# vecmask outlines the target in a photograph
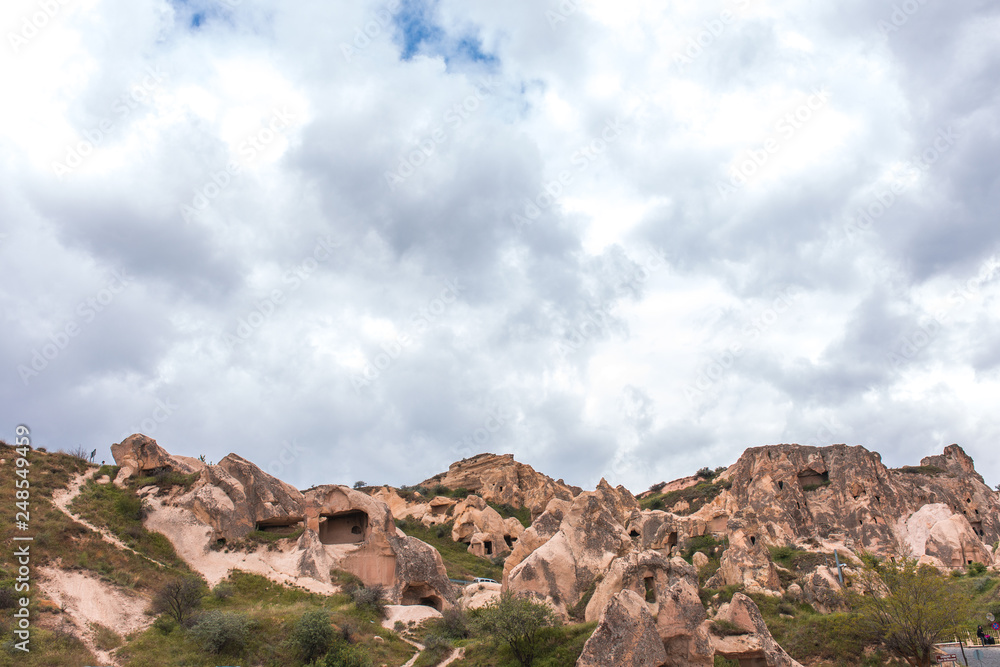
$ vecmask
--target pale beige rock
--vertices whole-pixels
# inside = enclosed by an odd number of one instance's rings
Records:
[[[520,534],[512,552],[504,562],[503,582],[506,586],[511,571],[533,552],[543,545],[559,531],[563,518],[573,505],[569,502],[557,499],[553,499],[549,504],[545,512],[533,521],[531,525]]]
[[[500,597],[502,586],[498,583],[474,583],[465,587],[459,600],[459,606],[465,609],[476,609],[482,607]]]
[[[581,655],[576,663],[576,667],[660,667],[667,663],[667,655],[662,641],[658,634],[654,620],[642,598],[632,590],[623,590],[616,594],[603,609],[598,626],[585,644]]]
[[[773,639],[755,603],[749,598],[741,593],[736,593],[731,602],[723,605],[719,610],[717,618],[728,620],[747,631],[749,636],[738,637],[712,638],[713,645],[716,653],[730,659],[742,661],[759,660],[758,664],[765,664],[769,667],[802,667],[800,663],[791,658]]]
[[[699,570],[709,564],[709,558],[702,552],[698,551],[693,554],[692,559],[693,565]]]
[[[513,518],[505,519],[479,496],[471,495],[455,506],[454,513],[455,518],[452,533],[452,539],[469,545],[469,552],[481,557],[493,557],[510,553],[514,544],[524,529],[520,522]]]
[[[564,619],[568,618],[567,609],[577,603],[585,592],[616,557],[632,549],[633,543],[622,523],[638,508],[634,498],[623,487],[613,488],[602,479],[596,490],[578,495],[561,521],[558,531],[547,541],[510,570],[505,572],[505,584],[515,590],[526,592],[549,603]]]
[[[172,456],[156,443],[153,439],[141,434],[133,434],[120,443],[111,445],[112,454],[119,470],[114,481],[115,485],[123,487],[127,479],[162,470],[172,471],[184,474],[190,474],[206,468],[200,461]]]
[[[511,454],[497,455],[485,453],[451,464],[447,473],[442,473],[422,482],[421,486],[432,488],[440,484],[452,490],[464,488],[492,502],[519,507],[527,507],[535,517],[542,513],[552,498],[570,500],[582,491],[578,488],[567,485],[561,480],[554,480],[535,471],[531,466],[517,462]]]
[[[738,585],[750,592],[777,595],[781,595],[781,584],[777,569],[762,539],[758,536],[763,532],[753,512],[741,512],[729,522],[730,532],[730,546],[722,553],[719,570],[706,585],[710,587],[720,588],[724,586]]]

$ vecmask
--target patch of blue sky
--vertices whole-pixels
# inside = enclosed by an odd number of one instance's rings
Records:
[[[406,62],[419,54],[434,57],[442,57],[448,67],[473,64],[492,69],[500,65],[499,58],[493,54],[483,51],[481,39],[473,32],[461,34],[449,34],[436,21],[435,17],[437,6],[437,0],[403,0],[400,9],[393,18],[397,31],[396,39],[400,46],[400,58]]]

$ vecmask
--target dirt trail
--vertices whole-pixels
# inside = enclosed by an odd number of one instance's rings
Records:
[[[383,628],[394,629],[396,621],[400,621],[406,624],[412,623],[419,624],[430,618],[440,618],[441,614],[435,609],[418,605],[387,605],[386,610],[386,618],[382,621]],[[425,649],[424,645],[411,640],[400,634],[400,639],[416,648],[417,652],[405,663],[400,667],[412,667]],[[463,657],[465,652],[464,648],[453,649],[451,654],[440,663],[438,667],[444,667]]]
[[[123,636],[147,626],[152,622],[144,613],[150,601],[145,597],[130,593],[91,574],[64,570],[54,567],[43,567],[38,569],[40,586],[49,598],[58,605],[77,629],[77,635],[85,645],[103,665],[118,667],[119,663],[110,653],[97,648],[92,624],[100,624]],[[130,551],[158,565],[166,567],[162,563],[138,553],[123,543],[108,531],[92,524],[70,510],[69,506],[80,493],[82,487],[100,468],[94,467],[74,478],[66,488],[55,490],[52,499],[54,505],[73,521],[82,525],[100,535],[102,539],[120,549]]]
[[[157,565],[166,568],[165,564],[142,554],[129,547],[105,529],[97,527],[70,510],[69,506],[80,493],[82,486],[100,469],[96,467],[75,477],[66,488],[54,491],[52,500],[56,507],[74,521],[83,525],[100,535],[103,540],[123,550],[129,551]]]

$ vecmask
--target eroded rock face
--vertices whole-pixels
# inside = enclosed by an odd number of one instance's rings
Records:
[[[751,599],[741,593],[736,593],[731,601],[720,608],[717,618],[725,619],[746,630],[748,634],[725,637],[712,637],[715,653],[730,659],[743,661],[762,660],[759,664],[765,664],[771,667],[802,667],[800,663],[791,658],[777,643],[769,632],[757,606]]]
[[[695,568],[680,558],[668,558],[658,551],[632,552],[613,561],[597,585],[586,610],[586,620],[597,620],[616,595],[622,590],[631,592],[644,601],[645,608],[654,620],[654,625],[669,657],[664,664],[673,665],[712,665],[713,656],[709,638],[703,624],[706,618],[706,613],[698,594],[698,580]]]
[[[505,519],[479,496],[471,495],[455,506],[454,515],[455,519],[452,531],[452,539],[469,545],[469,552],[481,557],[492,557],[510,553],[525,528],[514,518]]]
[[[923,458],[921,468],[887,469],[878,454],[857,446],[836,445],[820,448],[795,445],[778,445],[748,449],[724,474],[733,486],[691,517],[708,524],[723,515],[734,516],[742,509],[754,512],[761,532],[755,537],[768,545],[802,544],[807,541],[849,544],[856,550],[865,549],[885,556],[895,551],[901,543],[910,545],[914,557],[925,557],[939,566],[968,565],[968,561],[990,563],[992,554],[984,548],[1000,538],[1000,500],[975,471],[972,460],[957,444],[946,447],[942,455]]]
[[[554,480],[535,471],[531,466],[517,462],[511,454],[499,455],[485,453],[451,464],[448,471],[424,481],[420,485],[430,488],[439,484],[453,490],[463,488],[491,502],[529,508],[533,517],[539,516],[553,497],[571,501],[582,490],[568,485],[561,480]]]
[[[582,493],[575,498],[563,517],[555,534],[511,569],[505,571],[505,584],[514,590],[526,592],[549,603],[564,619],[568,617],[567,609],[577,603],[599,574],[603,573],[614,559],[632,550],[633,543],[622,523],[637,506],[633,497],[622,487],[615,489],[602,480],[595,492]]]
[[[634,591],[622,590],[611,598],[603,610],[598,627],[587,641],[580,657],[576,663],[576,667],[606,667],[610,665],[625,667],[660,667],[667,663],[667,655],[653,619],[642,597]]]
[[[780,595],[782,591],[779,574],[763,541],[757,537],[761,532],[761,528],[754,517],[748,519],[746,513],[742,512],[729,522],[730,534],[730,546],[722,553],[719,570],[707,583],[707,587],[716,588],[731,585],[741,585],[747,592]]]
[[[205,466],[200,477],[188,491],[179,486],[165,501],[188,510],[193,521],[211,528],[215,541],[233,544],[255,530],[293,534],[300,529],[301,534],[285,562],[294,563],[294,572],[284,573],[296,577],[308,577],[327,584],[331,584],[331,568],[351,572],[367,585],[384,585],[391,604],[426,604],[441,610],[454,605],[454,596],[440,554],[427,544],[398,532],[388,505],[364,493],[341,485],[323,485],[302,492],[263,471],[252,462],[230,453],[216,465]],[[165,463],[174,466],[178,460],[144,436],[134,436],[118,447],[118,454],[137,475],[154,463],[158,469]],[[184,531],[165,531],[178,536]]]
[[[155,440],[141,434],[133,434],[120,443],[111,445],[112,456],[119,467],[119,471],[114,481],[116,486],[122,487],[127,479],[160,471],[171,471],[185,474],[189,474],[205,469],[205,464],[193,458],[172,456],[157,444]]]

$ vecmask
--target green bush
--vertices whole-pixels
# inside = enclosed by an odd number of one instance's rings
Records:
[[[970,576],[980,576],[986,572],[987,568],[985,564],[978,562],[974,562],[967,567],[967,571]]]
[[[363,610],[375,613],[379,617],[384,617],[385,609],[387,603],[385,587],[379,585],[374,586],[358,588],[351,592],[350,594],[357,608]]]
[[[219,600],[226,600],[233,596],[235,589],[231,583],[227,581],[220,581],[212,590],[213,595]]]
[[[316,664],[325,667],[373,667],[373,662],[361,647],[349,644],[342,640],[338,640],[326,655],[323,661]]]
[[[156,594],[153,599],[153,610],[158,613],[167,613],[180,624],[184,624],[186,620],[190,619],[192,613],[201,606],[203,587],[202,581],[193,577],[180,577],[167,582]]]
[[[304,613],[296,623],[291,636],[291,640],[305,661],[310,662],[326,654],[334,644],[336,637],[329,613],[324,610],[316,610]]]
[[[710,632],[719,637],[742,635],[750,634],[745,629],[726,619],[715,619],[710,626]]]
[[[17,596],[13,588],[8,586],[0,587],[0,609],[10,609],[17,606]]]
[[[132,521],[140,521],[144,519],[148,512],[149,506],[145,500],[134,496],[121,496],[115,500],[114,505],[115,512],[123,518]]]
[[[214,654],[225,653],[238,653],[244,650],[249,639],[253,624],[251,620],[246,614],[224,611],[210,611],[199,616],[190,632],[192,638],[199,642],[205,651]]]

